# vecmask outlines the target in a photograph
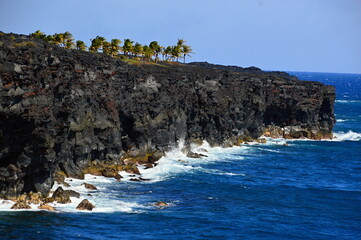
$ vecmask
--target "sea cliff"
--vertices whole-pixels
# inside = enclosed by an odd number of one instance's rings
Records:
[[[206,139],[211,145],[229,146],[241,144],[264,135],[274,137],[319,139],[332,137],[332,129],[335,122],[333,105],[335,98],[335,88],[316,82],[301,81],[285,73],[264,72],[256,68],[238,69],[206,64],[155,64],[123,61],[103,54],[65,49],[28,36],[12,34],[0,34],[0,198],[14,197],[24,192],[39,192],[45,195],[50,191],[55,179],[55,174],[60,172],[70,177],[82,177],[84,170],[95,162],[113,162],[125,165],[138,163],[151,164],[157,160],[169,149],[178,145],[179,141],[185,141],[186,150],[190,143],[198,143]]]

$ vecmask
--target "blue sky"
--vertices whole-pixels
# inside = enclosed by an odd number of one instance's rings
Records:
[[[130,39],[146,44],[156,39],[163,46],[175,44],[178,38],[184,38],[194,51],[191,61],[206,61],[225,65],[256,66],[266,70],[310,71],[327,72],[361,73],[361,0],[176,0],[64,0],[60,1],[44,0],[0,0],[0,31],[27,34],[40,29],[48,34],[70,31],[76,39],[90,43],[89,39],[99,35],[108,38]]]

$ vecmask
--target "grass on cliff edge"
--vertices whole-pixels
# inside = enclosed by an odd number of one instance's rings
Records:
[[[142,61],[133,59],[123,58],[121,60],[130,64],[138,66],[145,65],[151,65],[163,67],[169,67],[171,65],[180,65],[180,63],[170,62],[158,62],[158,63],[147,61]]]

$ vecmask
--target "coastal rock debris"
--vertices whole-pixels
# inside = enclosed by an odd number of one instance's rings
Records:
[[[178,159],[177,161],[182,163],[185,164],[189,164],[189,162],[184,160]]]
[[[83,172],[85,174],[91,174],[97,176],[101,176],[114,178],[118,180],[120,180],[122,177],[118,172],[123,170],[123,166],[121,164],[117,163],[104,161],[104,163],[98,160],[93,162],[86,167]]]
[[[49,205],[45,204],[40,204],[38,207],[38,209],[50,211],[55,211],[55,208]]]
[[[127,173],[140,175],[139,169],[135,166],[133,165],[125,165],[123,168]]]
[[[31,209],[30,203],[31,204],[43,204],[43,203],[46,198],[44,198],[40,195],[42,194],[36,193],[31,192],[29,193],[24,193],[16,198],[17,199],[13,199],[17,202],[10,208],[13,209]]]
[[[163,201],[159,201],[155,203],[154,206],[155,206],[159,209],[162,209],[169,206],[169,204]]]
[[[96,207],[86,199],[85,199],[83,200],[82,200],[76,208],[76,209],[81,210],[87,210],[92,211],[93,207],[94,208]]]
[[[92,190],[97,190],[97,187],[91,184],[85,183],[81,184],[84,185],[85,188]]]
[[[129,181],[133,181],[137,182],[144,181],[150,181],[151,179],[139,177],[137,178],[130,178]]]
[[[31,206],[27,204],[25,203],[27,202],[17,202],[10,208],[13,209],[31,209]]]
[[[63,188],[62,187],[58,187],[53,194],[52,197],[54,200],[55,201],[62,204],[71,203],[70,194],[70,192],[68,191],[63,190]]]
[[[56,171],[54,174],[54,178],[55,182],[59,183],[57,184],[62,184],[63,186],[67,187],[71,186],[69,184],[65,182],[65,178],[67,177],[65,173],[62,171]]]
[[[189,158],[196,158],[209,157],[207,155],[199,153],[195,153],[191,151],[189,151],[186,156]]]

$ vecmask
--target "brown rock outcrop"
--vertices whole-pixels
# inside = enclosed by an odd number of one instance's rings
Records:
[[[82,200],[76,208],[76,209],[81,210],[87,210],[92,211],[93,207],[94,208],[96,207],[86,199],[85,199],[83,200]]]

